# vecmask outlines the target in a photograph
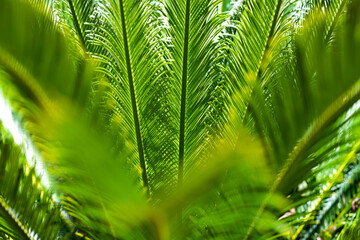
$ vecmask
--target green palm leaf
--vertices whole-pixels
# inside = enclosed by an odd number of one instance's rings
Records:
[[[87,40],[86,45],[89,52],[99,63],[98,71],[100,75],[104,74],[108,82],[104,84],[109,88],[109,101],[112,102],[113,113],[110,121],[118,125],[129,136],[129,140],[137,144],[137,151],[135,148],[131,161],[135,163],[141,171],[143,183],[149,194],[152,190],[155,195],[166,190],[151,179],[159,177],[159,172],[153,164],[161,162],[166,165],[165,169],[171,170],[171,153],[173,148],[170,144],[173,140],[172,133],[173,125],[169,109],[172,105],[171,100],[163,94],[169,92],[170,87],[167,75],[168,63],[162,34],[163,28],[157,18],[158,7],[150,1],[135,2],[121,1],[101,1],[89,8],[83,1],[74,1],[73,7],[78,15],[78,24],[81,29],[89,28],[88,32],[81,31]],[[96,12],[104,13],[98,18],[102,23],[97,22],[93,24],[86,22]],[[165,180],[170,174],[164,174],[163,178],[167,184],[171,184],[170,179]],[[161,148],[166,141],[170,148]],[[149,116],[150,113],[154,118],[143,117]],[[102,85],[102,81],[94,83]],[[147,27],[149,24],[153,29]]]
[[[4,129],[1,129],[0,158],[1,165],[0,176],[1,179],[0,184],[1,199],[0,216],[1,226],[0,231],[7,236],[16,239],[56,239],[60,232],[60,228],[65,226],[62,220],[59,205],[53,201],[51,193],[49,192],[41,185],[40,178],[36,175],[34,167],[29,167],[23,154],[20,150],[7,135]]]
[[[217,76],[213,73],[212,65],[216,64],[216,56],[220,46],[215,40],[222,28],[221,25],[225,19],[225,15],[218,14],[217,9],[219,1],[170,1],[165,1],[166,16],[168,16],[173,47],[170,48],[171,56],[174,60],[171,66],[175,87],[174,89],[175,93],[176,105],[181,107],[175,110],[174,114],[179,120],[179,125],[175,128],[179,130],[178,155],[178,185],[181,186],[183,181],[184,175],[195,165],[200,163],[195,161],[195,159],[201,157],[202,152],[210,146],[212,135],[205,125],[212,125],[215,119],[212,119],[211,115],[207,113],[208,109],[211,105],[211,96],[214,92],[212,85],[217,80]]]
[[[315,9],[305,13],[306,20],[294,23],[297,1],[278,0],[242,1],[235,10],[229,11],[229,1],[201,0],[99,0],[15,1],[0,1],[0,33],[0,50],[0,77],[2,89],[45,161],[57,194],[73,228],[64,236],[58,228],[61,223],[55,210],[56,227],[43,230],[45,222],[53,216],[41,217],[52,202],[50,198],[45,199],[43,208],[29,210],[22,207],[25,199],[37,204],[39,192],[30,195],[21,184],[32,187],[34,171],[15,157],[7,147],[1,148],[1,164],[5,164],[4,190],[0,208],[0,237],[29,238],[35,232],[44,239],[48,237],[98,239],[202,239],[223,238],[230,239],[307,238],[311,235],[317,236],[332,224],[338,224],[348,230],[356,230],[356,226],[339,222],[357,215],[351,213],[349,201],[358,195],[358,118],[357,102],[360,97],[360,82],[357,2],[337,1],[314,2]],[[352,183],[338,183],[343,175]],[[14,200],[7,195],[26,194]],[[336,203],[346,208],[339,212]],[[250,133],[243,133],[244,125]],[[321,222],[316,227],[313,220]]]
[[[260,128],[274,149],[277,158],[283,159],[286,153],[284,149],[291,149],[291,144],[295,145],[270,191],[273,192],[280,191],[286,194],[291,194],[296,186],[310,176],[307,172],[319,164],[325,159],[312,154],[321,146],[326,146],[326,151],[337,151],[334,144],[325,144],[331,139],[329,134],[348,120],[338,120],[359,98],[359,87],[358,74],[355,69],[340,70],[337,64],[338,54],[336,46],[332,51],[323,51],[324,45],[326,24],[320,22],[326,23],[325,19],[320,20],[316,17],[314,24],[319,27],[305,28],[310,34],[296,37],[298,42],[304,39],[303,45],[298,44],[296,48],[297,55],[296,68],[289,69],[298,69],[298,76],[290,72],[289,80],[285,80],[286,74],[282,74],[282,80],[278,79],[263,92],[260,87],[256,88],[256,94],[263,103],[268,96],[275,101],[267,100],[268,107],[264,104],[253,105],[257,121],[263,123]],[[345,36],[345,31],[351,31],[354,23],[349,22],[343,27],[347,30],[337,32],[337,42],[345,41],[349,44],[355,44],[356,40]],[[347,49],[345,45],[341,45],[341,53],[347,56],[341,60],[346,62],[350,59],[357,61]],[[314,60],[314,56],[320,56],[324,57],[325,61]],[[315,36],[309,45],[310,35]],[[296,120],[301,120],[298,125],[293,125]],[[334,70],[330,75],[328,69]],[[338,78],[343,79],[339,85]],[[310,54],[305,57],[304,52]],[[289,113],[283,109],[290,109]],[[299,99],[298,94],[303,94]],[[290,71],[286,67],[284,71]],[[327,91],[323,92],[325,86]],[[290,89],[294,90],[289,94]],[[289,61],[289,65],[294,64]],[[298,77],[299,80],[293,81]],[[268,204],[265,200],[264,205]]]
[[[268,64],[272,61],[271,57],[274,53],[274,50],[281,44],[285,42],[288,37],[289,26],[290,16],[287,11],[291,5],[289,1],[283,1],[245,1],[240,9],[241,13],[239,20],[234,22],[237,31],[231,46],[231,53],[229,56],[229,69],[226,73],[232,87],[232,91],[241,92],[245,95],[248,94],[243,90],[249,83],[251,87],[250,81],[257,81],[264,85],[271,75],[267,73]],[[240,113],[244,117],[247,106],[247,102],[244,106],[238,106]],[[246,97],[242,97],[247,101]]]

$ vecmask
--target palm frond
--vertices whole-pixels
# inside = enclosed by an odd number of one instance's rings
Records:
[[[296,48],[297,58],[295,62],[289,61],[276,66],[277,72],[283,68],[287,73],[270,75],[277,80],[270,84],[266,84],[264,90],[259,82],[255,84],[254,97],[250,105],[255,117],[258,132],[263,135],[267,145],[267,149],[271,150],[270,158],[285,159],[287,154],[291,152],[290,156],[270,190],[271,193],[279,191],[290,195],[295,187],[309,176],[306,172],[318,165],[322,159],[310,156],[320,144],[318,145],[325,133],[332,129],[338,128],[342,123],[337,121],[359,98],[359,80],[355,70],[346,70],[336,67],[339,48],[328,51],[324,51],[324,24],[319,24],[317,28],[305,28],[315,36],[313,43],[317,45],[305,59],[302,54],[307,51],[305,46],[312,46],[306,34],[297,37],[297,42],[304,38],[304,45],[298,44]],[[337,32],[338,41],[357,42],[352,38],[346,38],[343,32]],[[346,63],[352,54],[348,52],[346,47],[340,48],[348,58],[342,58]],[[336,74],[325,71],[325,67],[332,66],[331,70],[341,74],[335,79]],[[255,226],[261,215],[261,207],[252,226]],[[345,28],[350,31],[353,23],[348,22]],[[319,57],[322,53],[325,60],[311,58],[315,56]],[[248,236],[249,238],[253,229],[249,228]],[[262,206],[269,204],[266,199]],[[329,149],[334,149],[334,145],[329,145]],[[300,121],[299,126],[293,123]],[[339,86],[339,78],[343,79]],[[323,92],[325,86],[328,91]],[[282,79],[275,77],[280,75]],[[299,93],[304,95],[298,97]]]
[[[112,105],[113,113],[110,117],[110,121],[124,132],[130,142],[137,144],[130,161],[138,167],[142,177],[142,181],[149,194],[153,191],[156,196],[159,189],[164,189],[152,180],[159,175],[159,170],[152,165],[161,162],[166,165],[162,168],[173,173],[170,155],[173,150],[171,144],[174,135],[172,131],[173,127],[171,112],[172,102],[165,94],[171,90],[167,75],[168,67],[168,58],[165,49],[166,40],[162,33],[163,27],[158,18],[159,6],[154,1],[99,1],[91,7],[86,7],[84,1],[74,1],[74,8],[78,15],[79,24],[82,29],[86,27],[90,30],[84,32],[87,49],[99,64],[98,71],[100,78],[107,79],[95,82],[94,86],[105,85],[108,93],[108,101]],[[92,14],[100,14],[96,23],[86,21]],[[169,148],[161,148],[161,141],[169,143]],[[168,176],[172,176],[175,174],[164,174],[164,179]],[[173,180],[163,180],[170,185]]]
[[[137,185],[134,171],[126,159],[128,153],[125,146],[119,153],[119,148],[112,148],[109,140],[95,128],[87,121],[79,122],[82,116],[58,120],[50,117],[54,120],[47,121],[47,128],[50,141],[47,161],[49,172],[54,176],[53,185],[62,193],[61,202],[64,208],[77,226],[77,229],[88,237],[95,239],[127,238],[133,228],[139,228],[141,233],[141,223],[149,220],[152,213],[147,205],[142,189]],[[52,139],[56,139],[60,144],[56,144]]]
[[[89,85],[88,79],[89,63],[84,61],[77,61],[78,54],[70,52],[69,44],[65,40],[64,34],[57,27],[50,14],[41,8],[35,8],[31,5],[25,2],[20,3],[22,7],[18,8],[15,2],[11,1],[2,1],[1,6],[3,23],[0,25],[1,31],[9,33],[0,37],[1,51],[1,64],[4,70],[9,73],[11,80],[24,95],[36,104],[43,108],[45,107],[40,105],[49,105],[45,108],[50,108],[51,102],[45,99],[50,97],[39,89],[44,89],[51,94],[55,92],[71,98],[76,96],[77,100],[82,101],[82,105],[86,101],[88,89],[84,86]],[[35,59],[38,61],[44,61],[48,65],[35,64]],[[42,42],[48,42],[47,49],[43,46]],[[18,24],[26,18],[27,24]],[[23,36],[27,36],[27,41],[23,41]],[[55,67],[50,71],[49,66]]]
[[[289,1],[283,1],[245,1],[240,9],[241,13],[239,20],[234,22],[237,31],[231,46],[231,53],[229,57],[230,65],[227,75],[232,87],[232,91],[239,91],[246,87],[246,81],[259,81],[262,85],[266,81],[263,75],[266,71],[274,50],[278,46],[288,37],[286,33],[289,29],[288,23],[290,20],[287,10],[291,5]],[[247,107],[247,102],[245,106],[239,107],[239,111],[243,118]],[[246,96],[247,92],[241,92]]]
[[[1,164],[0,177],[1,178],[0,185],[0,201],[1,205],[0,210],[1,232],[6,235],[15,239],[55,239],[60,236],[60,229],[66,226],[62,220],[60,207],[52,198],[52,194],[43,187],[40,179],[35,172],[35,168],[28,165],[24,156],[19,147],[15,145],[13,141],[1,126],[0,160]]]
[[[357,153],[359,149],[359,142],[357,142],[349,153],[342,162],[340,166],[336,169],[331,177],[327,181],[325,185],[323,185],[323,191],[318,196],[316,200],[311,203],[311,208],[307,210],[308,212],[305,217],[304,216],[303,222],[297,229],[295,233],[293,234],[292,239],[296,239],[299,235],[303,229],[309,222],[310,220],[314,218],[314,214],[317,214],[317,212],[325,198],[330,195],[332,189],[336,184],[337,183],[348,166],[351,163],[356,159]]]
[[[359,173],[359,168],[356,161],[355,164],[350,165],[349,169],[344,173],[344,177],[337,180],[342,181],[342,182],[333,187],[331,195],[325,194],[326,199],[321,203],[322,206],[314,211],[314,219],[302,230],[301,237],[305,239],[311,239],[311,237],[321,234],[324,231],[331,232],[335,233],[341,231],[343,226],[343,218],[345,214],[352,211],[356,211],[353,203],[359,195],[358,191]]]
[[[184,199],[195,199],[189,205],[184,207],[184,216],[183,225],[180,233],[173,237],[196,239],[216,239],[220,238],[233,239],[239,239],[245,236],[254,216],[266,197],[272,198],[274,204],[263,210],[267,213],[263,215],[260,223],[255,226],[256,232],[253,237],[257,239],[266,239],[274,234],[284,234],[288,229],[283,225],[277,221],[276,209],[282,209],[286,204],[286,200],[279,195],[274,194],[270,197],[267,195],[269,186],[274,177],[272,172],[266,160],[260,141],[247,134],[238,128],[238,138],[237,147],[230,142],[225,141],[217,148],[217,152],[209,165],[204,168],[208,173],[200,174],[199,170],[194,171],[192,179],[184,188],[187,191],[193,191]],[[207,175],[215,172],[220,180],[210,179],[214,182],[205,183],[203,182]],[[178,197],[180,201],[184,201],[183,198]],[[197,194],[198,198],[194,198]]]
[[[253,92],[253,89],[257,83],[263,89],[270,82],[277,70],[275,66],[281,66],[282,62],[287,60],[283,52],[290,40],[291,32],[291,17],[290,10],[296,2],[286,1],[245,1],[241,6],[238,11],[242,11],[239,15],[239,20],[232,23],[236,28],[235,36],[230,41],[230,52],[227,58],[229,62],[227,67],[223,68],[227,80],[231,96],[231,102],[232,108],[235,108],[240,120],[251,129],[259,128],[260,121],[253,121],[252,107],[249,106],[251,99],[257,98]],[[269,159],[273,161],[274,166],[279,165],[278,159],[273,157],[272,148],[265,140],[262,141],[268,152]],[[276,129],[273,127],[267,131],[276,135]],[[257,133],[263,134],[262,130]],[[260,104],[259,99],[256,100]]]
[[[171,1],[165,1],[165,14],[169,20],[169,33],[172,38],[173,45],[170,49],[171,56],[173,60],[171,67],[173,73],[175,97],[176,103],[180,108],[174,110],[174,114],[178,120],[176,127],[179,135],[178,148],[178,185],[182,186],[184,175],[194,166],[200,162],[194,159],[200,158],[203,151],[208,148],[211,142],[212,136],[207,126],[212,126],[219,117],[208,114],[208,109],[211,105],[211,97],[216,90],[216,83],[218,76],[214,73],[213,68],[216,64],[216,59],[218,50],[221,45],[215,41],[222,28],[221,24],[224,22],[226,16],[218,13],[218,4],[221,2],[212,0],[202,1]]]

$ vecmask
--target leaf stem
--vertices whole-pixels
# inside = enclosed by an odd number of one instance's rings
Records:
[[[77,33],[80,39],[80,41],[84,48],[86,48],[86,46],[84,38],[82,33],[81,30],[77,16],[75,10],[72,0],[68,0],[69,5],[70,9],[73,19],[73,23],[75,27]]]
[[[25,227],[16,216],[12,213],[10,208],[5,201],[1,195],[0,196],[0,215],[7,221],[14,231],[15,230],[23,238],[21,239],[26,239],[33,240],[33,239],[28,231]]]
[[[179,189],[182,186],[183,180],[184,153],[185,147],[185,126],[186,104],[186,89],[187,85],[188,63],[188,54],[189,36],[190,14],[190,0],[187,0],[186,3],[185,27],[184,38],[184,44],[183,61],[182,82],[181,101],[180,124],[179,150],[179,158],[178,181],[178,185]]]
[[[134,84],[131,65],[130,57],[130,53],[128,41],[126,25],[124,8],[123,4],[123,0],[119,0],[121,19],[122,29],[124,44],[125,57],[126,57],[127,72],[129,84],[131,99],[133,114],[137,143],[139,156],[140,164],[142,171],[142,177],[144,188],[146,189],[146,193],[147,197],[150,197],[149,183],[148,181],[146,165],[144,156],[144,152],[142,140],[139,120],[135,92]]]

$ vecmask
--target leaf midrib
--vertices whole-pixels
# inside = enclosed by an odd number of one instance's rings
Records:
[[[25,225],[11,212],[10,208],[7,204],[2,196],[0,194],[0,213],[3,218],[10,224],[13,229],[14,230],[21,235],[23,239],[26,239],[33,240],[29,233],[25,227]]]
[[[124,47],[125,57],[126,59],[127,73],[129,84],[131,99],[132,108],[135,128],[138,151],[141,169],[142,169],[142,175],[143,185],[146,191],[147,197],[150,197],[150,192],[145,160],[144,156],[144,152],[141,133],[138,112],[136,100],[134,84],[132,72],[132,68],[130,58],[130,52],[127,34],[124,6],[123,0],[119,0],[121,19],[122,31],[123,35]]]
[[[262,74],[261,66],[263,63],[265,56],[266,55],[268,50],[270,47],[270,43],[273,36],[274,36],[277,19],[278,19],[280,11],[280,8],[282,4],[282,0],[278,0],[276,4],[277,4],[276,7],[272,20],[270,29],[266,39],[265,45],[263,49],[263,51],[261,55],[260,60],[257,66],[256,73],[256,80],[260,82],[261,82],[261,78]],[[243,121],[246,119],[249,113],[249,108],[247,103],[243,117]],[[252,89],[250,99],[252,99],[254,95],[254,91]]]
[[[73,0],[68,0],[69,5],[71,14],[73,17],[73,22],[74,26],[79,38],[80,38],[80,41],[83,47],[86,48],[85,40],[81,30],[78,18],[76,14],[75,9],[73,4]]]
[[[184,32],[184,46],[183,57],[182,82],[181,99],[180,122],[179,146],[179,159],[178,182],[178,187],[181,187],[183,182],[184,155],[185,147],[185,126],[186,104],[186,93],[188,73],[188,55],[189,39],[190,17],[190,0],[187,0],[186,3],[185,25]]]

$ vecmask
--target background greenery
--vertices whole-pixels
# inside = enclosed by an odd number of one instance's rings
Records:
[[[0,84],[2,93],[25,134],[39,154],[37,161],[44,164],[44,170],[50,177],[50,184],[44,185],[39,171],[25,157],[24,147],[15,144],[8,129],[0,127],[0,239],[359,239],[360,232],[358,208],[360,195],[359,135],[360,63],[360,2],[356,0],[246,0],[239,1],[221,0],[0,0]]]

